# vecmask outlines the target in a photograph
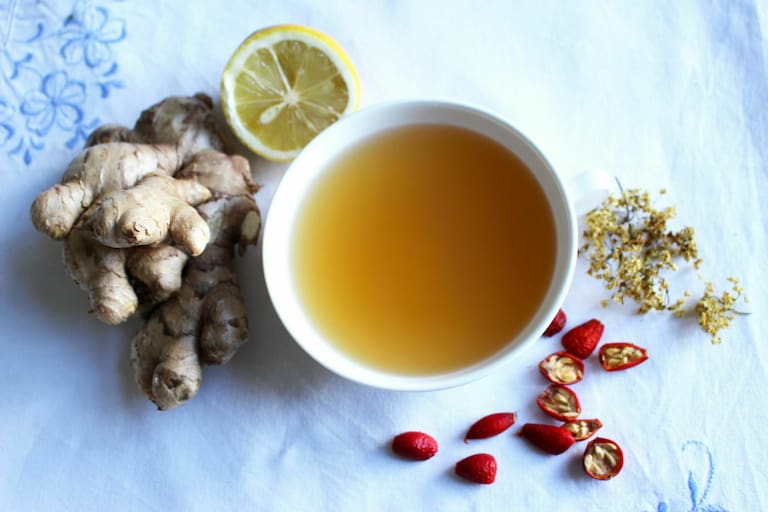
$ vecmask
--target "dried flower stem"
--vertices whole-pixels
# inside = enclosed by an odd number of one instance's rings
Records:
[[[652,207],[649,192],[638,189],[625,190],[617,180],[621,196],[608,196],[601,206],[589,212],[586,217],[585,243],[580,252],[588,254],[590,263],[588,274],[603,281],[614,302],[621,304],[628,298],[638,303],[638,313],[668,310],[678,317],[686,313],[688,291],[672,302],[670,298],[670,286],[664,275],[678,270],[677,261],[683,260],[698,270],[702,262],[694,237],[694,228],[685,227],[678,231],[669,230],[667,224],[676,214],[674,207],[659,209]],[[696,303],[692,311],[696,313],[700,327],[711,336],[712,343],[720,343],[719,331],[729,326],[737,312],[733,307],[743,294],[738,278],[728,277],[733,289],[716,296],[712,282],[706,282],[704,294]],[[602,300],[603,306],[607,306],[607,300]]]

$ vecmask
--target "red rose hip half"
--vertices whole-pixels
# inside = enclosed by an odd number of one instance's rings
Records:
[[[562,421],[566,421],[574,419],[578,417],[581,411],[579,401],[576,395],[572,390],[565,386],[557,384],[551,384],[545,391],[541,393],[537,399],[538,406],[546,413],[554,418]]]
[[[586,473],[592,478],[598,480],[608,480],[618,475],[622,468],[624,463],[623,452],[616,442],[606,438],[602,438],[598,437],[588,443],[583,456],[583,465]]]
[[[580,419],[570,420],[564,423],[562,426],[571,432],[575,441],[582,441],[588,439],[598,431],[603,426],[601,420],[594,418],[596,419]]]
[[[601,346],[599,350],[599,357],[601,365],[606,371],[614,371],[625,370],[641,363],[648,359],[648,353],[646,349],[630,343],[617,342],[615,343],[607,343]]]
[[[548,356],[540,362],[539,367],[540,373],[551,382],[557,384],[568,385],[576,383],[582,380],[584,375],[584,365],[581,359],[566,352],[556,352]]]

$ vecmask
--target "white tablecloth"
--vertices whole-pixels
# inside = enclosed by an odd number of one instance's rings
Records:
[[[768,360],[765,325],[768,176],[768,6],[761,0],[623,2],[293,1],[169,2],[0,0],[0,125],[2,229],[0,263],[0,509],[9,511],[170,510],[624,510],[768,510],[766,447]],[[605,293],[580,264],[565,306],[571,325],[595,316],[606,323],[605,340],[631,340],[650,349],[651,360],[631,371],[608,375],[590,360],[585,381],[576,385],[586,417],[599,417],[605,425],[600,434],[619,441],[627,458],[623,472],[613,482],[593,482],[580,469],[581,445],[558,457],[544,456],[510,433],[465,446],[462,434],[474,420],[490,412],[517,410],[520,423],[545,421],[533,400],[546,384],[536,369],[539,359],[559,347],[558,338],[544,339],[514,364],[478,382],[455,389],[426,393],[384,392],[348,382],[319,367],[290,339],[273,311],[265,291],[258,246],[238,262],[251,322],[251,339],[227,366],[206,368],[201,394],[180,409],[161,413],[137,391],[128,359],[129,342],[139,322],[109,328],[87,314],[87,298],[63,272],[60,245],[33,231],[27,211],[36,193],[56,182],[92,127],[105,121],[131,124],[143,108],[168,95],[205,91],[217,98],[220,73],[233,50],[253,30],[283,21],[311,25],[332,35],[344,46],[360,72],[364,106],[401,97],[463,100],[498,112],[534,140],[563,175],[597,167],[619,177],[625,187],[666,188],[679,213],[677,226],[694,225],[705,262],[701,272],[722,288],[728,275],[741,277],[751,299],[751,316],[738,319],[718,347],[690,321],[674,321],[668,314],[634,315],[632,307],[598,306]],[[438,456],[421,464],[393,458],[388,446],[393,434],[413,429],[431,432],[442,445]],[[452,475],[454,462],[478,451],[494,453],[500,466],[494,486],[469,485]],[[252,157],[253,176],[266,186],[256,196],[265,212],[285,166]]]

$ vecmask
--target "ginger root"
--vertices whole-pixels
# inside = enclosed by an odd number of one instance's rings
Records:
[[[225,196],[201,206],[199,210],[212,227],[212,241],[201,255],[191,259],[186,268],[181,289],[170,299],[157,307],[150,315],[145,325],[133,339],[131,360],[134,367],[137,382],[146,395],[162,410],[173,408],[193,397],[198,391],[201,380],[201,364],[225,364],[248,338],[248,320],[234,268],[234,246],[238,243],[240,252],[244,251],[246,246],[255,243],[259,232],[255,219],[259,218],[257,206],[249,193],[235,196]]]
[[[31,219],[37,230],[57,240],[65,238],[79,217],[93,202],[102,196],[132,187],[149,174],[173,175],[194,154],[205,149],[223,150],[224,144],[215,127],[212,112],[213,103],[210,97],[201,92],[192,97],[169,97],[143,111],[133,130],[117,125],[109,124],[96,129],[88,138],[85,149],[70,165],[59,183],[38,196],[31,207]]]
[[[184,251],[172,246],[162,244],[160,245],[136,247],[126,251],[125,267],[132,279],[132,284],[141,304],[148,308],[167,300],[182,287],[182,271],[187,262],[189,257]]]
[[[207,149],[212,149],[220,152],[224,152],[224,143],[216,128],[212,114],[213,102],[209,96],[203,93],[198,93],[191,97],[172,96],[163,100],[142,112],[134,128],[134,132],[139,134],[143,140],[151,141],[156,144],[174,144],[184,157],[185,161],[200,151]]]
[[[56,239],[62,239],[66,237],[77,220],[90,205],[100,196],[133,187],[143,178],[151,173],[172,176],[180,166],[180,156],[174,147],[169,145],[142,145],[120,142],[115,142],[88,147],[70,165],[59,184],[55,185],[38,196],[33,203],[31,209],[31,219],[37,230]],[[117,172],[104,172],[113,169]]]
[[[86,231],[77,228],[72,230],[65,241],[63,256],[65,268],[70,276],[89,296],[91,311],[99,320],[112,325],[124,322],[137,310],[138,298],[130,282],[126,267],[126,252],[104,246],[89,236]]]
[[[257,241],[261,223],[260,212],[252,196],[259,188],[252,180],[247,159],[222,153],[224,145],[213,123],[211,99],[202,93],[191,97],[169,97],[144,111],[133,129],[115,125],[100,126],[89,137],[83,152],[71,163],[60,183],[39,195],[31,207],[31,220],[38,230],[56,239],[64,239],[64,264],[72,279],[88,292],[92,314],[109,325],[122,322],[138,311],[147,321],[133,339],[131,360],[140,389],[161,409],[170,409],[183,403],[198,393],[204,364],[224,364],[248,338],[248,319],[234,268],[235,245],[240,253]]]
[[[160,175],[149,175],[133,187],[111,195],[100,201],[84,226],[92,231],[93,237],[104,245],[119,248],[149,245],[169,242],[181,247],[192,256],[198,255],[205,249],[210,237],[208,226],[193,207],[210,199],[211,193],[206,187],[193,180],[177,179]]]

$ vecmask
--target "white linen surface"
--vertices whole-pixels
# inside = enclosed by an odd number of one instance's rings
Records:
[[[768,360],[765,325],[768,158],[768,6],[759,0],[621,1],[291,1],[169,2],[0,0],[0,123],[2,231],[0,257],[0,509],[9,511],[168,510],[565,510],[768,510],[766,447]],[[83,143],[82,134],[100,122],[132,123],[143,108],[167,95],[203,91],[217,97],[221,71],[233,50],[253,29],[284,22],[307,24],[333,35],[348,52],[361,76],[364,106],[396,98],[438,98],[468,102],[497,112],[527,134],[565,177],[584,169],[602,169],[618,177],[625,187],[666,188],[679,213],[675,226],[694,225],[705,262],[701,272],[722,289],[729,274],[743,278],[753,315],[739,318],[716,347],[692,320],[674,321],[669,314],[634,315],[632,306],[601,308],[598,301],[607,294],[580,263],[565,305],[570,326],[597,315],[606,323],[605,341],[628,340],[649,348],[651,360],[630,371],[608,375],[590,359],[585,380],[575,386],[587,417],[599,417],[605,425],[600,433],[621,443],[627,460],[617,479],[601,483],[585,477],[580,466],[583,444],[558,457],[542,455],[511,434],[465,445],[462,437],[471,422],[490,412],[517,410],[520,423],[546,421],[533,401],[546,384],[536,369],[539,360],[559,347],[559,338],[544,339],[509,366],[487,378],[459,388],[427,393],[386,392],[345,381],[317,365],[287,336],[266,295],[258,246],[237,263],[251,320],[251,339],[227,366],[206,368],[201,393],[181,409],[161,413],[137,391],[128,360],[130,339],[139,321],[109,328],[87,314],[87,298],[63,272],[60,245],[33,231],[27,211],[35,195],[55,182]],[[422,463],[401,461],[388,451],[392,435],[411,429],[430,431],[442,445],[437,457]],[[469,485],[452,475],[454,462],[477,451],[495,453],[500,467],[494,486]],[[253,176],[266,186],[256,195],[264,212],[286,166],[252,157]],[[689,271],[684,283],[702,290]]]

